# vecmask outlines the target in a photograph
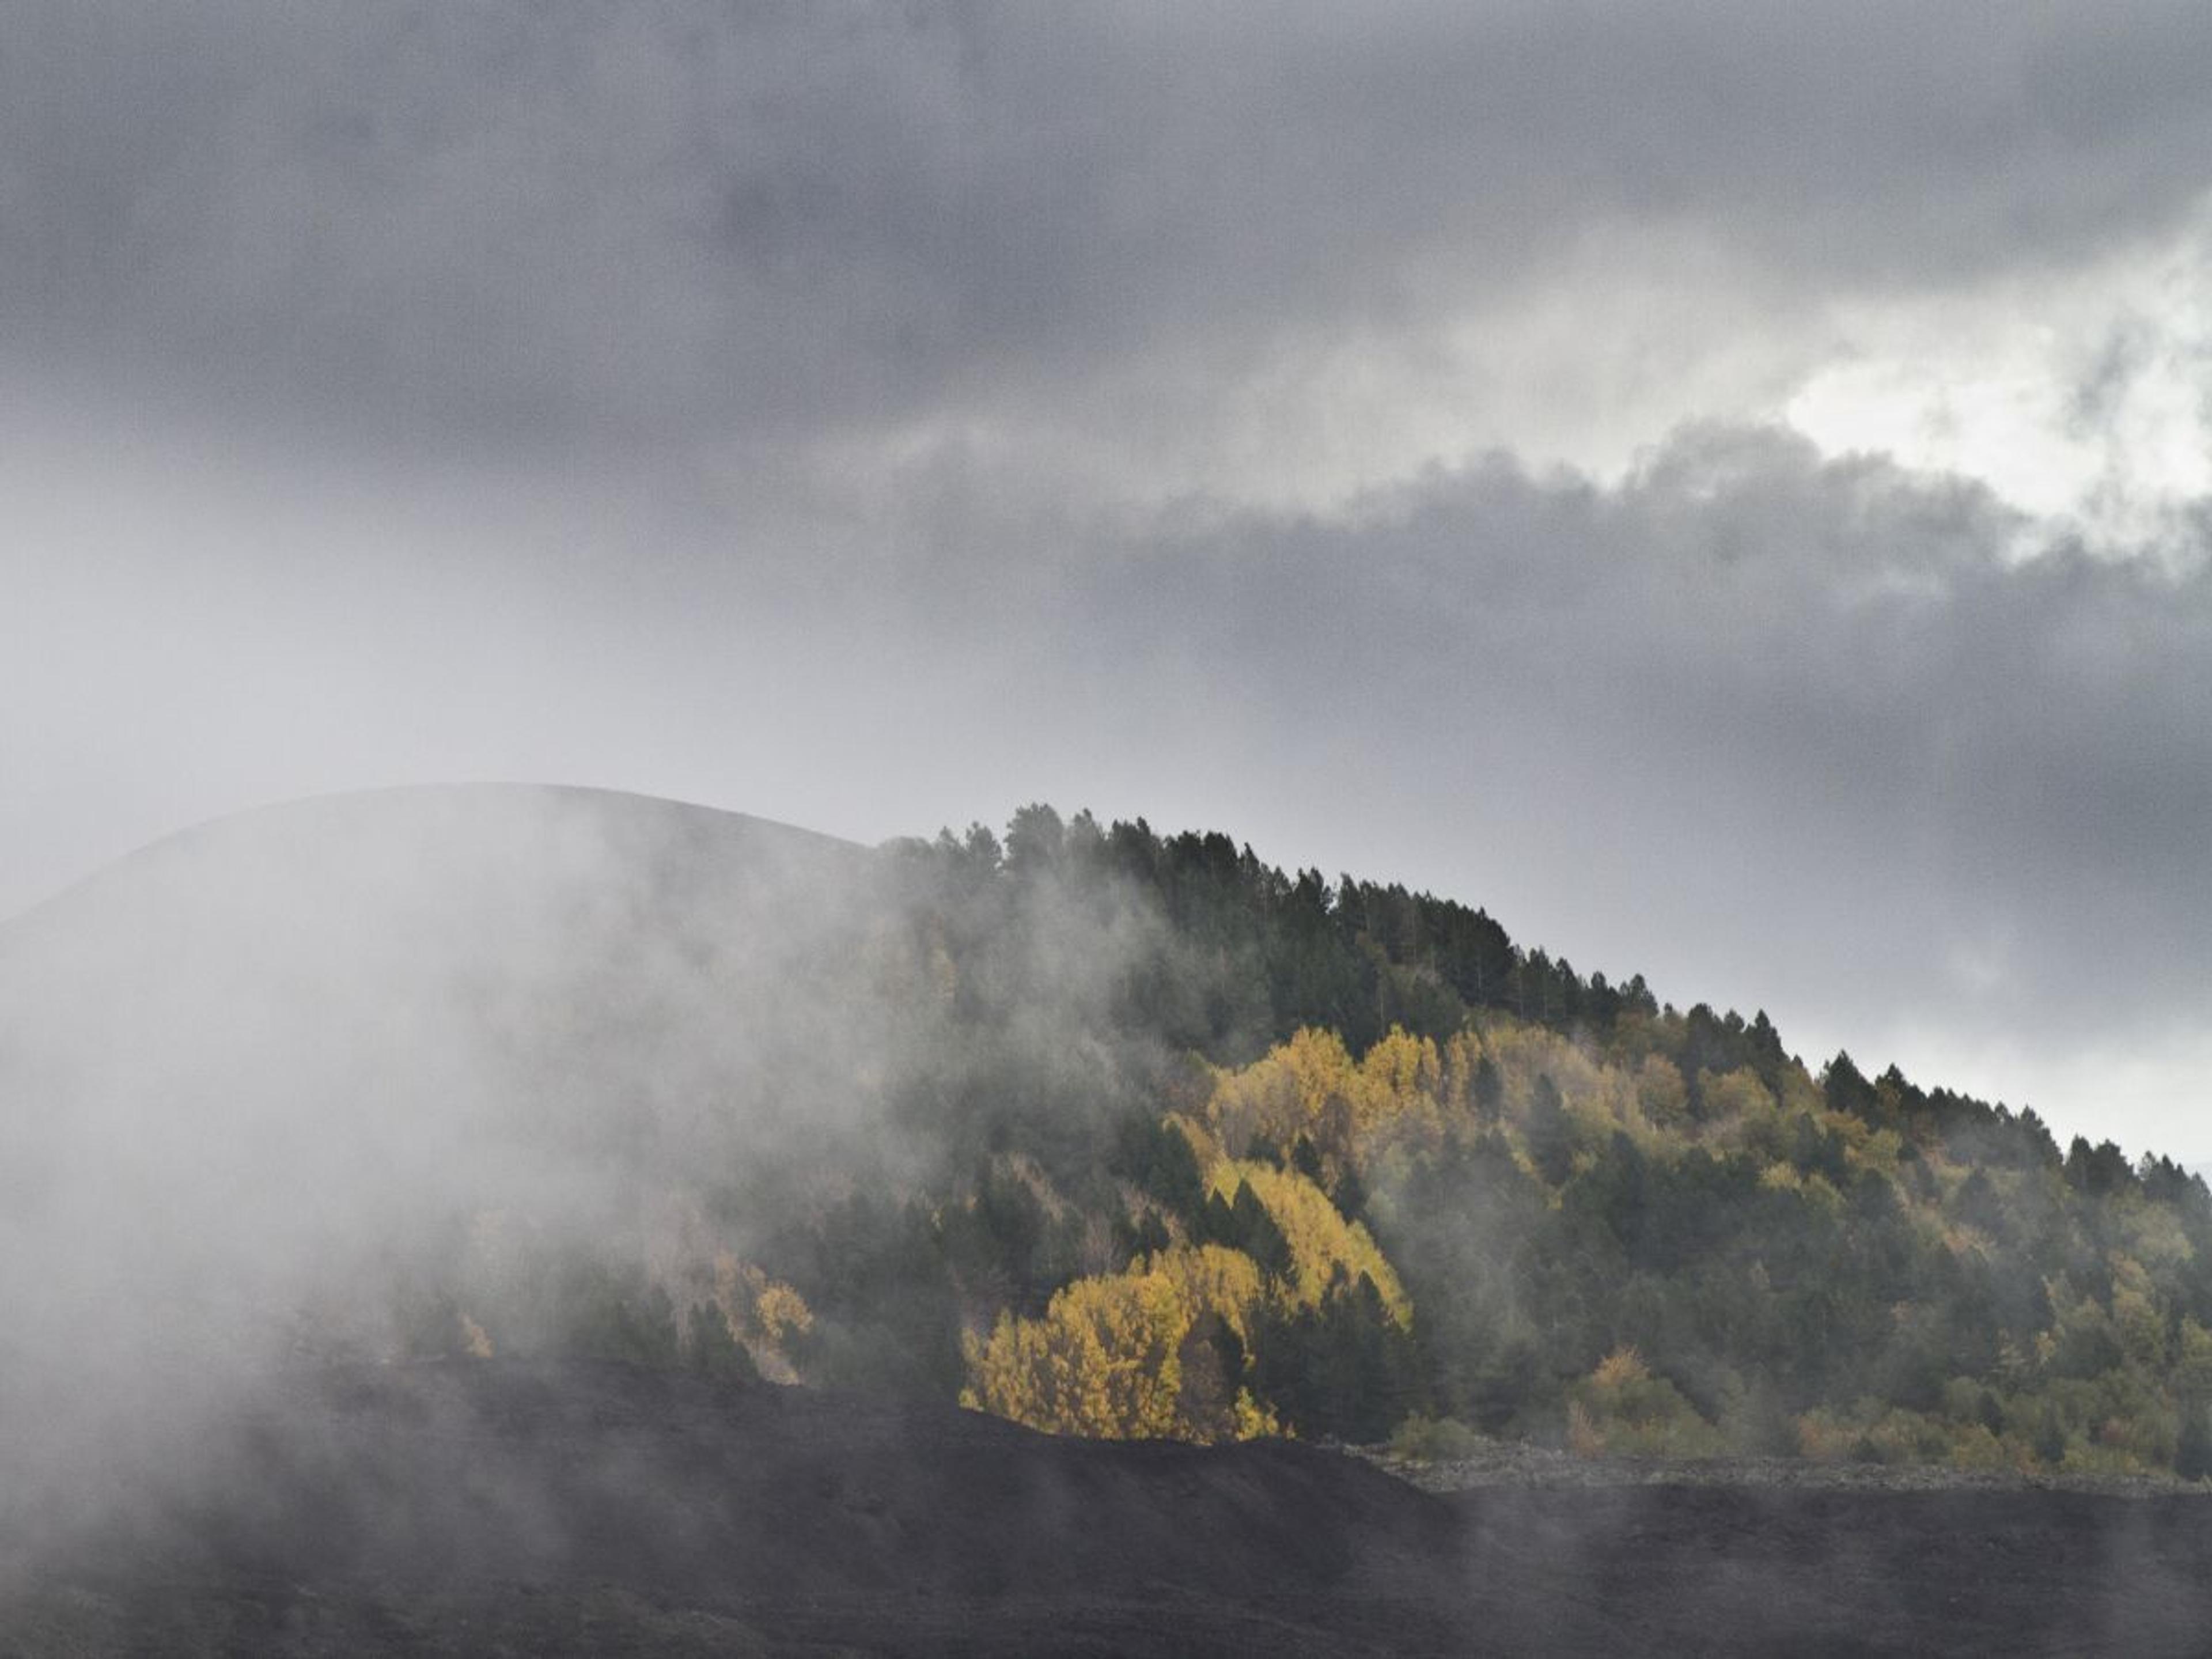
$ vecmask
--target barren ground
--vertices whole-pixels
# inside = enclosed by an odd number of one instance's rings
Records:
[[[16,1508],[0,1580],[0,1653],[837,1654],[1908,1652],[2190,1654],[2212,1650],[2212,1499],[2178,1491],[2124,1494],[1984,1484],[1922,1490],[1743,1480],[1695,1486],[1648,1469],[1624,1485],[1512,1478],[1432,1493],[1346,1455],[1283,1443],[1217,1449],[1052,1440],[984,1417],[598,1366],[497,1364],[295,1375],[201,1440],[195,1455],[88,1534],[64,1539]]]

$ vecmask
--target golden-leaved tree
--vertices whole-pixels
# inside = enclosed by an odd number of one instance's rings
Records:
[[[1311,1143],[1331,1183],[1364,1160],[1364,1145],[1381,1133],[1411,1135],[1433,1145],[1444,1130],[1445,1103],[1464,1093],[1480,1049],[1473,1033],[1462,1033],[1441,1051],[1434,1041],[1395,1028],[1354,1061],[1340,1036],[1331,1031],[1304,1028],[1246,1067],[1216,1071],[1205,1109],[1206,1129],[1224,1152],[1241,1157],[1262,1142],[1287,1152],[1302,1138]]]
[[[1244,1356],[1254,1316],[1264,1293],[1261,1273],[1249,1257],[1216,1244],[1160,1250],[1121,1273],[1076,1279],[1055,1293],[1041,1319],[1023,1319],[1002,1311],[988,1340],[969,1334],[964,1344],[970,1380],[962,1402],[1048,1431],[1115,1438],[1172,1437],[1207,1443],[1274,1432],[1279,1425],[1243,1386]]]
[[[1297,1172],[1255,1161],[1224,1159],[1208,1172],[1209,1192],[1232,1200],[1240,1188],[1249,1188],[1279,1232],[1289,1251],[1288,1270],[1277,1283],[1276,1292],[1285,1308],[1317,1308],[1334,1284],[1357,1281],[1363,1274],[1372,1280],[1388,1314],[1402,1328],[1411,1326],[1412,1305],[1395,1271],[1364,1224],[1347,1221],[1316,1183]]]

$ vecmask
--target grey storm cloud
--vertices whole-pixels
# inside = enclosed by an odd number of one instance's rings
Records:
[[[1240,515],[1091,566],[1064,617],[1067,656],[1104,681],[1128,659],[1206,679],[1217,702],[1259,708],[1278,764],[1310,758],[1316,787],[1378,835],[1410,808],[1424,820],[1428,866],[1493,872],[1481,896],[1513,920],[1512,889],[1583,896],[1535,942],[1605,938],[1613,973],[1667,963],[1662,990],[1691,999],[1734,984],[1850,1022],[1914,1005],[1966,1028],[2117,1032],[2191,1018],[2212,974],[2212,890],[2203,882],[2203,830],[2212,813],[2212,574],[2158,560],[2092,557],[2062,544],[2020,558],[2021,517],[1978,488],[1863,458],[1824,461],[1805,441],[1770,429],[1709,428],[1680,433],[1617,489],[1529,472],[1504,457],[1379,493],[1340,516]]]
[[[1716,250],[1747,286],[1875,292],[2069,259],[2167,224],[2206,188],[2212,117],[2196,70],[2212,57],[2212,16],[2196,5],[1982,9],[1697,3],[1395,8],[754,6],[684,0],[637,6],[393,3],[140,5],[113,0],[40,0],[13,9],[0,72],[0,318],[32,362],[170,378],[262,405],[276,396],[398,428],[604,435],[690,428],[804,433],[1044,403],[1082,377],[1238,379],[1286,340],[1355,328],[1417,337],[1441,317],[1540,285],[1606,224]]]

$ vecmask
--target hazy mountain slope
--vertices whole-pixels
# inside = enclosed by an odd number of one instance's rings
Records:
[[[875,906],[866,851],[753,818],[595,792],[475,787],[399,791],[310,801],[211,824],[156,844],[0,929],[0,1348],[12,1401],[0,1437],[46,1456],[72,1437],[150,1433],[239,1374],[302,1344],[383,1343],[391,1289],[449,1255],[451,1229],[496,1216],[538,1255],[612,1245],[633,1259],[655,1247],[666,1195],[686,1171],[743,1165],[756,1146],[834,1142],[872,1108],[851,1079],[881,1056],[889,1014],[850,967]]]
[[[2167,1164],[2053,1140],[2039,1121],[1836,1060],[1809,1070],[1765,1019],[1665,1006],[1641,980],[1584,976],[1460,902],[1266,865],[1228,839],[1024,809],[1007,830],[866,850],[728,813],[592,792],[488,787],[339,797],[246,816],[162,842],[0,931],[0,1531],[103,1540],[32,1584],[39,1614],[70,1625],[74,1574],[118,1565],[117,1619],[160,1623],[167,1583],[193,1629],[279,1618],[301,1642],[447,1641],[452,1619],[495,1617],[520,1649],[573,1626],[663,1645],[839,1638],[820,1607],[885,1595],[866,1616],[922,1647],[975,1621],[1096,1648],[1202,1632],[1249,1647],[1255,1619],[1340,1646],[1350,1603],[1391,1583],[1407,1643],[1471,1615],[1512,1645],[1608,1645],[1679,1577],[1727,1567],[1731,1528],[1802,1564],[1868,1524],[1915,1539],[1933,1511],[1735,1506],[1711,1529],[1689,1498],[1577,1510],[1545,1534],[1544,1499],[1480,1498],[1470,1533],[1280,1448],[1219,1459],[1043,1441],[951,1413],[957,1397],[1063,1434],[1218,1439],[1276,1432],[1447,1445],[1478,1429],[1597,1454],[1737,1452],[2101,1474],[2212,1468],[2212,1194]],[[2012,1629],[2052,1581],[2053,1528],[2119,1525],[2063,1506],[1965,1517],[2023,1539],[1973,1627]],[[1697,1633],[1696,1606],[1723,1607],[1751,1650],[1789,1628],[1725,1573],[1651,1627]],[[1592,1601],[1559,1527],[1639,1563]],[[1966,1547],[1927,1539],[1906,1552],[1857,1548],[1857,1586]],[[822,1561],[790,1556],[812,1503],[855,1480],[880,1497],[822,1514]],[[2160,1521],[2149,1559],[2200,1559],[2193,1510]],[[1855,1607],[1821,1588],[1806,1628],[1849,1640]],[[716,1492],[781,1470],[740,1522]],[[1448,1534],[1473,1553],[1465,1584],[1433,1575]],[[459,1577],[390,1594],[420,1553]],[[1073,1469],[1105,1484],[1070,1516],[1054,1507]],[[726,1392],[755,1371],[825,1393]],[[642,1449],[640,1488],[592,1473]],[[308,1603],[283,1583],[350,1583]],[[709,1582],[749,1573],[742,1608]]]
[[[2039,1121],[1836,1060],[1813,1073],[1765,1019],[1662,1006],[1639,978],[1585,977],[1462,904],[1370,883],[1271,870],[1228,839],[1023,809],[1007,830],[864,850],[731,814],[594,792],[487,787],[331,797],[208,826],[145,851],[0,932],[0,1275],[10,1425],[32,1452],[161,1432],[273,1359],[566,1352],[732,1368],[946,1401],[963,1395],[1036,1426],[1098,1434],[1383,1436],[1416,1413],[1594,1449],[1785,1453],[2093,1469],[2212,1468],[2212,1194],[2169,1164],[2053,1140]]]

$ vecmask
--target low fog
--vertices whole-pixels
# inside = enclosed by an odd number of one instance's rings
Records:
[[[757,1242],[750,1231],[860,1178],[918,1179],[934,1149],[902,1136],[893,1111],[903,1091],[956,1086],[960,1074],[907,904],[918,896],[896,857],[756,819],[599,792],[486,787],[337,796],[222,821],[160,842],[0,929],[0,1304],[8,1308],[0,1456],[11,1522],[61,1526],[179,1469],[220,1413],[289,1367],[385,1362],[403,1352],[410,1301],[463,1281],[511,1316],[496,1338],[526,1355],[557,1334],[530,1328],[529,1277],[574,1257],[637,1263],[662,1282]],[[1112,919],[1053,920],[1042,899],[1025,945],[1024,1022],[1000,1042],[1077,1057],[1121,955]]]

